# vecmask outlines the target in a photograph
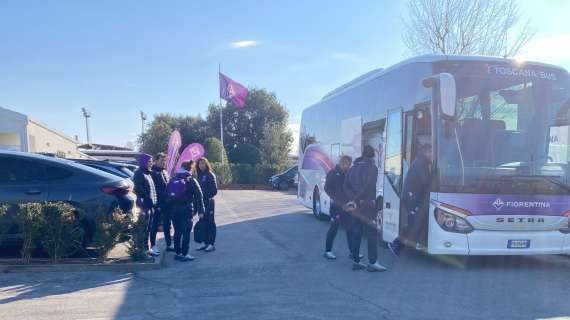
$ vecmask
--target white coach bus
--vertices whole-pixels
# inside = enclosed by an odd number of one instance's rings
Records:
[[[323,190],[326,173],[338,162],[340,155],[359,156],[364,145],[371,145],[376,149],[379,172],[377,188],[378,204],[378,224],[384,241],[392,242],[407,225],[407,215],[400,212],[403,181],[420,144],[428,143],[432,145],[434,171],[430,192],[427,251],[432,254],[472,255],[549,254],[570,253],[570,146],[570,78],[567,70],[551,65],[492,57],[428,55],[410,59],[384,70],[374,70],[334,90],[303,112],[299,143],[299,178],[298,199],[317,216],[328,215],[330,200]]]

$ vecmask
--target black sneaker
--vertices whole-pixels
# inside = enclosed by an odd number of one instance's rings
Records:
[[[401,245],[396,241],[390,243],[388,243],[387,246],[389,250],[395,257],[399,257],[400,252],[401,248]]]
[[[364,263],[360,262],[353,262],[352,269],[352,270],[356,271],[358,270],[362,270],[366,268],[367,267]]]
[[[354,260],[354,257],[351,252],[348,256],[348,257],[350,260]],[[359,254],[359,259],[363,259],[364,257],[364,255],[360,253]]]

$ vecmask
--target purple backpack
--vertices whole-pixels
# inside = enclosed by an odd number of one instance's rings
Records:
[[[185,200],[186,194],[186,185],[187,181],[185,177],[174,177],[168,184],[166,189],[167,193],[167,196],[170,202],[182,202]]]

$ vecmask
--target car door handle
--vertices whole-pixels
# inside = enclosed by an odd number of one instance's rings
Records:
[[[385,208],[390,209],[391,207],[391,203],[390,202],[386,202],[385,207]]]
[[[29,195],[37,195],[42,193],[43,192],[39,189],[30,189],[25,192],[25,193]]]

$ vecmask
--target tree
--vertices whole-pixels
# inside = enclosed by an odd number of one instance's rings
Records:
[[[139,142],[141,146],[140,151],[154,155],[159,152],[166,152],[168,142],[170,135],[174,129],[178,129],[182,137],[182,145],[181,150],[188,145],[195,142],[204,143],[208,131],[206,122],[201,116],[176,116],[166,113],[157,114],[143,135],[139,137]]]
[[[260,163],[262,159],[261,151],[257,147],[253,145],[248,143],[243,143],[245,144],[240,144],[230,151],[230,159],[232,163],[244,164],[248,164],[253,165]]]
[[[283,123],[275,122],[270,122],[265,125],[263,132],[264,137],[261,142],[261,148],[263,159],[265,163],[280,165],[287,161],[293,139],[291,131],[287,129]]]
[[[206,156],[207,156],[210,162],[221,162],[221,154],[223,148],[224,162],[224,163],[228,163],[228,159],[226,151],[223,147],[220,140],[217,138],[213,137],[209,137],[205,139],[204,143],[204,147],[206,152]]]
[[[514,30],[521,17],[517,4],[514,0],[410,0],[408,4],[409,12],[408,20],[404,20],[405,30],[403,37],[404,43],[413,54],[435,53],[468,55],[473,54],[503,56],[513,56],[535,35],[530,26],[530,19],[525,21],[519,31]]]
[[[267,123],[271,122],[280,123],[286,125],[288,118],[288,112],[285,108],[277,99],[274,93],[271,93],[263,89],[250,89],[244,108],[237,108],[229,102],[223,110],[224,144],[227,150],[231,150],[240,144],[249,143],[260,149],[261,145],[260,143],[264,136],[264,128]],[[207,120],[210,131],[210,136],[220,137],[220,109],[218,105],[210,105]]]

